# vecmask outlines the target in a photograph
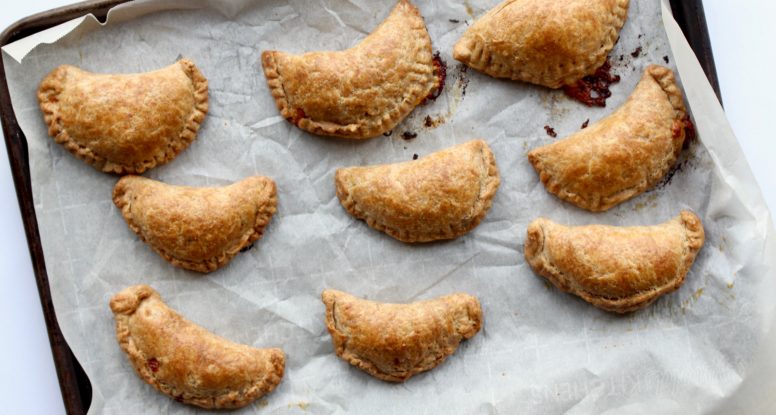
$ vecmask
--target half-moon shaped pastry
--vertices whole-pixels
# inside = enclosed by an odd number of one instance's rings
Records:
[[[417,8],[406,0],[400,0],[385,21],[357,45],[344,51],[311,52],[300,55],[293,55],[278,51],[263,51],[262,62],[269,88],[283,117],[303,130],[320,135],[359,139],[374,137],[391,130],[417,106],[441,87],[438,68],[433,62],[431,43],[424,21]]]
[[[401,383],[414,375],[434,368],[455,352],[461,340],[472,338],[480,329],[482,322],[482,312],[479,302],[475,297],[462,293],[452,294],[435,299],[406,304],[380,303],[361,299],[337,290],[325,290],[321,295],[326,308],[326,325],[331,335],[336,354],[345,361],[382,380]]]
[[[535,272],[546,278],[562,291],[569,292],[604,310],[621,313],[631,312],[646,307],[662,295],[678,289],[682,284],[704,242],[704,231],[700,220],[693,212],[683,211],[679,216],[661,225],[637,227],[622,227],[599,225],[567,227],[543,218],[535,220],[528,226],[524,252],[527,261]]]
[[[365,167],[338,168],[335,175],[336,193],[343,207],[352,215],[365,221],[369,226],[404,242],[413,243],[456,238],[466,233],[478,225],[489,209],[500,182],[499,175],[494,156],[489,147],[483,140],[475,140],[433,153],[420,159],[406,162]]]
[[[266,177],[254,176],[224,187],[197,188],[171,185],[138,176],[128,175],[120,179],[114,187],[113,200],[131,229],[156,252],[166,260],[179,267],[203,273],[213,271],[225,265],[242,249],[259,239],[276,210],[277,203],[275,182]]]
[[[110,299],[110,307],[115,315],[117,340],[141,379],[162,393],[179,402],[207,408],[237,408],[242,407],[274,390],[284,375],[285,357],[283,351],[277,348],[259,349],[231,342],[189,321],[167,306],[156,291],[146,285],[136,285],[123,290]]]
[[[681,92],[676,85],[673,72],[665,67],[650,66],[646,70],[640,82],[625,104],[608,117],[560,141],[530,151],[527,156],[548,191],[566,201],[593,212],[604,211],[642,193],[660,182],[675,163],[681,151],[685,139],[687,118]]]
[[[629,0],[570,0],[558,1],[536,0],[505,0],[476,21],[464,34],[454,47],[453,57],[471,67],[494,77],[518,80],[553,88],[574,84],[585,76],[592,74],[605,63],[607,56],[618,39],[619,33],[627,17]]]
[[[43,79],[38,90],[38,99],[50,135],[78,158],[104,172],[123,174],[128,173],[139,173],[172,160],[194,140],[208,110],[208,82],[191,61],[183,59],[165,68],[151,72],[135,74],[94,74],[69,65],[59,66]]]

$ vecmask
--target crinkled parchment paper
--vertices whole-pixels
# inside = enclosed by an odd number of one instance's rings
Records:
[[[474,19],[496,4],[497,0],[458,3],[445,0],[419,2],[435,46],[449,67],[444,94],[433,103],[417,108],[391,135],[357,143],[310,136],[281,119],[267,89],[260,63],[261,50],[278,49],[293,52],[352,47],[386,17],[394,1],[288,1],[236,2],[224,1],[147,1],[120,6],[103,27],[90,16],[10,46],[3,56],[16,114],[28,140],[35,205],[57,317],[66,338],[91,379],[94,394],[90,413],[189,413],[195,409],[174,402],[140,381],[117,345],[108,300],[116,292],[130,284],[149,283],[181,314],[226,338],[258,347],[282,347],[287,354],[287,373],[278,389],[241,412],[384,413],[633,413],[768,412],[774,410],[774,267],[776,259],[771,219],[731,129],[695,59],[667,9],[659,0],[632,0],[629,18],[611,55],[615,72],[622,77],[605,109],[587,108],[556,91],[492,78],[462,67],[451,58],[452,45]],[[223,185],[257,173],[275,178],[279,191],[279,210],[262,239],[220,271],[204,276],[173,268],[130,232],[110,198],[117,177],[98,172],[72,156],[48,137],[35,97],[38,82],[57,65],[67,63],[98,72],[152,71],[181,57],[191,58],[209,79],[210,111],[196,141],[174,161],[145,175],[173,184]],[[562,138],[607,115],[626,100],[648,63],[666,64],[678,70],[700,135],[683,153],[678,170],[659,187],[606,213],[589,214],[547,194],[525,157],[529,149],[554,141],[542,128],[551,125]],[[658,224],[676,215],[680,209],[693,209],[702,217],[708,240],[681,289],[643,311],[622,317],[608,314],[553,288],[532,273],[521,255],[526,225],[541,215],[566,224]],[[416,246],[402,244],[347,215],[335,196],[333,173],[337,167],[403,161],[481,136],[494,148],[503,183],[483,224],[455,241]],[[464,290],[482,301],[485,323],[482,332],[464,344],[441,366],[398,386],[374,379],[336,358],[325,325],[320,292],[328,286],[380,301],[407,302]],[[401,139],[406,131],[418,134],[414,140]]]

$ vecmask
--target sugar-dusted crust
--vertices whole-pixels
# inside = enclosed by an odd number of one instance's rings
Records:
[[[674,73],[669,69],[654,65],[646,69],[640,82],[625,104],[611,115],[581,131],[555,143],[534,149],[528,153],[528,158],[549,192],[566,201],[593,212],[605,211],[648,190],[660,182],[676,162],[684,143],[686,113],[681,92],[675,82]]]
[[[93,74],[69,65],[59,66],[43,79],[38,90],[38,99],[50,136],[77,157],[101,171],[115,174],[139,173],[172,160],[194,140],[208,110],[208,81],[190,60],[183,59],[173,64],[152,72],[133,74]]]
[[[242,249],[260,238],[277,208],[276,186],[273,180],[260,176],[252,176],[228,186],[217,188],[196,188],[170,185],[138,176],[129,175],[121,178],[114,187],[113,200],[131,229],[165,259],[176,266],[200,272],[211,272],[225,265]]]
[[[572,293],[601,309],[619,313],[627,313],[646,307],[659,297],[680,287],[704,243],[704,230],[700,219],[691,211],[682,211],[679,216],[661,225],[638,227],[619,227],[599,225],[567,227],[542,218],[533,221],[528,228],[524,251],[525,258],[535,272],[551,281],[560,290]]]
[[[500,182],[499,174],[494,155],[484,140],[475,140],[434,153],[417,160],[400,163],[363,167],[339,168],[335,175],[337,195],[344,208],[352,215],[367,222],[369,226],[404,242],[413,243],[456,238],[466,233],[478,225],[490,208]]]
[[[268,85],[282,116],[299,127],[314,134],[359,139],[374,137],[390,130],[408,115],[411,111],[440,86],[432,59],[431,41],[423,19],[416,7],[406,0],[400,0],[387,19],[359,44],[345,51],[310,52],[300,55],[292,55],[278,51],[263,51],[262,62]]]
[[[471,295],[459,293],[409,304],[398,304],[380,303],[361,299],[337,290],[325,290],[321,295],[326,308],[326,325],[331,335],[336,354],[349,363],[382,380],[401,383],[414,375],[434,368],[455,352],[461,340],[472,338],[480,329],[482,324],[482,311],[479,301]]]
[[[226,340],[187,320],[166,305],[155,290],[146,285],[137,285],[125,289],[113,296],[109,303],[116,322],[116,337],[121,348],[125,352],[140,378],[164,394],[180,402],[207,408],[240,408],[274,390],[283,378],[286,357],[281,349],[258,349]]]
[[[627,18],[629,0],[569,0],[559,1],[537,0],[505,0],[485,14],[472,25],[455,45],[453,53],[454,58],[473,68],[495,77],[524,81],[553,88],[574,84],[585,76],[592,74],[603,65],[619,36],[619,32]]]

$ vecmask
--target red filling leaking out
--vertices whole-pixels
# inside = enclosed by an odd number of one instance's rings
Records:
[[[685,135],[686,142],[695,138],[695,129],[694,125],[689,116],[685,115],[674,127],[673,132],[673,138],[677,138],[681,136],[683,130]]]
[[[606,107],[606,99],[612,95],[609,86],[620,81],[620,76],[611,74],[611,65],[607,59],[602,67],[597,70],[593,75],[589,75],[578,81],[576,85],[570,86],[564,86],[564,91],[566,95],[588,106]]]
[[[437,77],[438,82],[437,87],[428,94],[424,99],[421,104],[424,104],[430,101],[432,101],[439,97],[444,87],[446,79],[447,73],[447,64],[442,60],[440,56],[440,51],[433,54],[432,63],[434,67],[434,73]]]
[[[147,360],[147,365],[151,371],[155,373],[159,370],[160,362],[155,358],[153,357]]]

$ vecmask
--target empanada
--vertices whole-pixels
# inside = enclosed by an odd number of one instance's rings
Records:
[[[642,193],[660,182],[677,160],[685,140],[687,117],[681,93],[675,82],[673,71],[663,67],[654,65],[648,67],[636,88],[625,104],[608,117],[562,140],[530,151],[528,157],[548,191],[566,201],[593,212],[604,211]]]
[[[679,216],[661,225],[637,227],[622,227],[599,225],[567,227],[543,218],[535,220],[528,226],[524,252],[527,261],[536,273],[546,278],[563,291],[569,292],[604,310],[621,313],[631,312],[646,307],[662,295],[673,291],[680,287],[704,243],[704,230],[700,219],[691,211],[682,211]]]
[[[69,65],[59,66],[43,79],[38,90],[38,99],[50,135],[78,158],[104,172],[123,174],[128,173],[139,173],[172,160],[194,140],[208,110],[208,82],[191,61],[183,59],[165,68],[151,72],[135,74],[93,74]]]
[[[341,168],[336,171],[335,178],[337,195],[344,208],[352,215],[367,222],[369,226],[404,242],[426,242],[445,239],[453,239],[466,233],[478,225],[489,209],[500,182],[499,175],[494,156],[489,147],[483,140],[475,140],[437,152],[416,160],[399,163],[364,167]]]
[[[179,402],[207,408],[240,408],[274,390],[284,375],[285,357],[281,349],[258,349],[226,340],[187,320],[165,304],[157,292],[147,285],[136,285],[123,290],[110,299],[110,307],[115,316],[117,340],[141,379],[161,392]]]
[[[482,312],[478,299],[467,294],[459,293],[410,304],[398,304],[380,303],[361,299],[337,290],[325,290],[321,295],[326,308],[326,325],[331,335],[336,354],[349,363],[382,380],[401,383],[414,375],[434,368],[455,352],[461,340],[472,338],[480,329],[482,322]]]
[[[505,0],[476,21],[464,34],[454,47],[453,57],[467,65],[494,77],[518,80],[553,88],[574,84],[585,76],[592,74],[605,63],[608,54],[618,39],[619,33],[627,17],[629,0],[567,0],[559,1],[537,0]]]
[[[254,176],[224,187],[197,188],[171,185],[142,177],[129,175],[121,178],[114,187],[113,200],[131,229],[160,255],[174,265],[191,270],[202,272],[213,271],[225,265],[242,249],[261,237],[265,228],[276,211],[276,187],[274,181],[266,177]]]
[[[431,41],[423,19],[416,7],[406,0],[400,0],[385,21],[357,45],[345,51],[329,52],[311,52],[300,55],[292,55],[277,51],[263,51],[262,62],[269,88],[283,117],[300,128],[315,134],[356,139],[375,137],[392,129],[418,105],[442,87],[440,70],[433,62]]]

